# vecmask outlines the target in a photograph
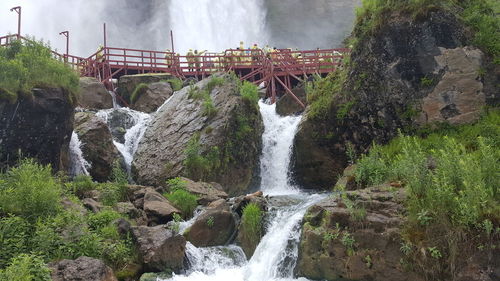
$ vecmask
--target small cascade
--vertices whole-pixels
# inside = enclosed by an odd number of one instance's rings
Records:
[[[108,109],[97,112],[97,116],[98,116],[107,122],[113,134],[113,141],[115,145],[124,158],[127,169],[130,175],[131,164],[133,160],[133,156],[137,150],[140,140],[144,134],[151,117],[152,116],[146,113],[137,111],[127,108],[119,108],[117,109]],[[121,133],[118,137],[116,132]],[[118,126],[119,130],[115,130]],[[125,134],[123,134],[123,130],[125,130]]]
[[[263,148],[261,163],[262,190],[267,194],[273,194],[267,214],[266,233],[257,247],[251,259],[247,262],[241,248],[235,245],[201,248],[196,248],[188,242],[186,250],[186,254],[189,261],[189,267],[183,275],[175,275],[168,281],[192,281],[197,280],[212,281],[233,281],[308,280],[303,278],[295,279],[293,274],[298,255],[298,248],[301,231],[301,222],[307,208],[326,197],[326,195],[310,194],[302,193],[290,184],[289,173],[290,156],[294,137],[301,117],[280,117],[275,112],[275,105],[269,105],[261,101],[259,105],[265,128],[263,136]],[[190,225],[194,219],[184,223],[184,229]]]
[[[84,159],[83,153],[81,149],[82,144],[77,135],[75,131],[73,131],[72,134],[69,147],[70,147],[70,177],[74,177],[78,175],[89,175],[88,171],[91,167],[91,164]]]
[[[117,109],[120,108],[120,107],[117,102],[116,95],[117,94],[113,91],[109,91],[107,92],[111,95],[113,104],[113,109]]]
[[[292,186],[288,175],[291,156],[291,150],[296,132],[302,116],[291,116],[281,117],[276,112],[276,104],[269,105],[261,100],[259,105],[264,124],[264,132],[262,137],[263,145],[262,153],[260,158],[261,180],[261,190],[267,194],[271,195],[288,194],[298,192],[296,188]]]

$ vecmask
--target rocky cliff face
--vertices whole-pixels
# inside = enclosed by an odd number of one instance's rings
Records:
[[[479,49],[468,46],[467,31],[454,14],[437,10],[417,19],[393,13],[387,21],[371,35],[360,36],[360,40],[352,51],[350,64],[346,66],[346,78],[340,92],[336,94],[326,116],[313,118],[309,113],[303,120],[295,139],[294,160],[294,173],[297,182],[307,188],[331,188],[347,163],[346,151],[348,142],[357,153],[366,151],[372,142],[385,143],[398,134],[398,130],[411,131],[420,126],[428,126],[438,122],[458,124],[476,121],[484,104],[497,100],[498,86],[494,87],[488,85],[498,85],[498,76],[481,74],[492,66]],[[362,31],[355,29],[354,36]]]
[[[68,100],[68,94],[64,89],[58,88],[33,88],[31,97],[20,97],[16,103],[12,104],[5,102],[0,102],[0,166],[2,170],[7,166],[15,165],[20,157],[28,157],[37,159],[40,163],[47,164],[51,164],[54,170],[64,170],[69,168],[69,144],[73,128],[74,108],[73,104]]]
[[[139,183],[147,185],[161,185],[169,178],[184,175],[196,180],[214,181],[220,183],[229,195],[242,194],[249,186],[256,170],[261,149],[261,136],[263,129],[262,121],[257,106],[246,101],[240,96],[238,88],[228,75],[223,75],[224,83],[213,88],[205,97],[201,98],[195,96],[206,90],[211,78],[201,81],[195,85],[183,89],[175,93],[166,105],[165,103],[155,116],[141,141],[133,163],[133,174]]]

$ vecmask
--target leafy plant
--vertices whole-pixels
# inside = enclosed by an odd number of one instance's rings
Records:
[[[60,198],[62,191],[61,184],[52,177],[52,172],[50,166],[44,166],[37,164],[33,159],[26,159],[21,161],[18,167],[11,168],[3,177],[3,179],[0,183],[0,209],[2,213],[18,215],[33,221],[40,217],[44,217],[56,214],[61,209]]]
[[[215,76],[215,74],[207,84],[207,88],[209,95],[215,88],[215,87],[223,85],[225,83],[225,79],[223,77]]]
[[[197,206],[197,202],[198,198],[197,196],[183,189],[177,189],[173,191],[164,195],[175,207],[179,209],[182,213],[183,218],[186,219],[190,218],[193,214],[193,212]]]
[[[184,150],[185,158],[183,162],[187,176],[195,180],[205,180],[209,178],[212,174],[212,172],[220,166],[220,153],[218,147],[212,147],[207,154],[202,154],[201,150],[200,141],[200,135],[196,133],[188,143],[186,149]]]
[[[242,96],[243,100],[247,102],[256,106],[257,106],[259,100],[258,87],[252,83],[247,81],[243,81],[242,85],[240,88],[240,95]]]
[[[210,228],[212,228],[214,225],[214,218],[213,216],[209,216],[206,222],[207,226]]]
[[[173,191],[179,189],[185,189],[187,185],[187,181],[186,181],[179,177],[178,177],[167,180],[166,182],[168,186],[170,191]]]
[[[148,84],[144,83],[139,83],[135,88],[130,97],[130,102],[133,104],[138,100],[140,96],[144,94],[148,89]]]
[[[243,210],[241,221],[241,230],[249,241],[254,245],[257,245],[261,237],[262,233],[262,228],[263,212],[257,204],[253,203],[248,203]]]
[[[177,78],[173,78],[166,80],[171,86],[173,90],[174,91],[178,91],[182,89],[182,87],[183,83],[181,79]]]
[[[213,103],[212,99],[210,95],[206,95],[204,96],[203,107],[203,115],[209,117],[207,118],[211,118],[214,117],[216,115],[218,110],[215,107]]]
[[[8,267],[4,270],[0,270],[0,280],[4,281],[50,281],[52,280],[50,275],[51,271],[40,257],[32,254],[22,254],[12,259]]]

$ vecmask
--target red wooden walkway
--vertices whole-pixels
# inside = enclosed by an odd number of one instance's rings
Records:
[[[168,73],[176,77],[183,78],[194,77],[198,79],[206,77],[218,72],[234,71],[243,80],[250,81],[258,85],[264,82],[267,89],[267,95],[275,102],[277,92],[285,92],[297,101],[303,108],[305,104],[292,93],[292,87],[312,74],[324,74],[335,71],[341,63],[344,55],[350,50],[346,49],[323,49],[304,51],[292,51],[288,49],[280,49],[266,54],[262,49],[248,49],[244,50],[230,49],[222,53],[207,53],[197,56],[181,56],[171,52],[167,52],[109,47],[106,47],[86,58],[53,52],[54,57],[69,64],[74,69],[78,71],[81,76],[94,77],[105,84],[109,90],[114,90],[114,81],[123,75],[150,73]],[[30,40],[23,37],[15,35],[0,37],[0,46],[5,46],[15,39]]]

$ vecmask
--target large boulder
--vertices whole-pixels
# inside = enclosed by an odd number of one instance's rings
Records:
[[[261,148],[261,134],[263,130],[262,120],[257,105],[247,101],[240,96],[237,84],[229,75],[218,76],[225,82],[208,92],[208,85],[212,78],[208,78],[176,92],[171,98],[158,112],[153,118],[140,143],[132,165],[132,172],[137,182],[144,185],[158,186],[163,185],[166,179],[184,175],[195,180],[211,181],[220,183],[229,195],[235,195],[243,193],[251,184],[258,165]]]
[[[292,96],[286,93],[277,100],[276,105],[276,113],[282,116],[286,116],[291,115],[302,112],[304,109]],[[295,96],[305,104],[307,99],[306,97],[306,93],[304,84],[300,84],[292,90]]]
[[[143,208],[148,218],[148,225],[159,224],[164,224],[173,219],[174,213],[180,214],[181,212],[177,209],[162,195],[156,191],[151,188],[147,188],[144,195],[143,202]]]
[[[230,242],[234,238],[236,231],[236,219],[234,214],[229,210],[229,206],[225,204],[221,204],[215,207],[207,209],[204,213],[199,216],[191,227],[186,231],[185,235],[187,240],[197,247],[204,247],[225,245]]]
[[[93,179],[100,182],[104,182],[110,179],[114,163],[119,157],[120,155],[113,143],[113,138],[106,122],[91,112],[79,112],[75,114],[75,121],[74,128],[82,144],[81,150],[86,161],[88,161],[91,165],[89,172]]]
[[[52,271],[51,276],[53,281],[117,281],[112,269],[106,265],[103,261],[88,257],[83,256],[73,260],[63,260],[48,265]]]
[[[19,97],[15,103],[10,103],[0,99],[0,169],[4,170],[9,166],[15,166],[18,162],[19,158],[34,158],[43,164],[50,164],[55,171],[69,169],[69,145],[73,129],[74,106],[70,100],[70,94],[65,90],[61,88],[33,88],[31,97]]]
[[[452,124],[462,124],[476,121],[483,106],[493,101],[498,92],[498,87],[492,87],[491,84],[499,85],[498,76],[486,74],[482,75],[481,70],[490,69],[491,65],[481,51],[473,47],[466,46],[469,41],[468,33],[455,14],[435,8],[417,19],[396,13],[386,16],[387,20],[372,33],[364,33],[361,27],[356,27],[354,33],[359,39],[351,54],[351,62],[346,67],[344,75],[330,75],[327,79],[331,85],[340,84],[339,90],[332,90],[325,94],[332,94],[332,103],[323,105],[324,111],[320,114],[308,108],[306,116],[302,121],[294,141],[293,162],[292,169],[296,182],[305,188],[330,189],[347,164],[348,160],[347,154],[354,155],[366,152],[373,142],[385,144],[400,132],[413,132],[423,126],[431,126],[437,122],[446,122]]]
[[[173,91],[170,83],[166,82],[156,82],[148,84],[143,88],[139,89],[134,100],[131,105],[132,109],[148,113],[154,112],[172,95]]]
[[[404,270],[400,262],[404,255],[400,249],[402,241],[400,233],[403,220],[401,213],[404,209],[402,202],[405,197],[403,189],[394,190],[389,186],[381,186],[355,192],[348,192],[348,197],[354,208],[339,197],[325,199],[309,208],[305,216],[299,248],[299,257],[297,263],[298,274],[310,279],[333,280],[344,278],[351,280],[383,280],[388,281],[425,280],[415,274]]]
[[[220,199],[224,199],[228,198],[228,193],[224,192],[221,185],[217,183],[196,182],[189,179],[181,177],[180,180],[183,182],[182,187],[187,191],[197,196],[198,198],[197,202],[201,205],[207,205],[212,202]],[[172,191],[172,186],[167,186],[168,190]]]
[[[78,99],[78,106],[89,109],[94,109],[98,110],[103,109],[113,108],[113,99],[111,95],[102,83],[95,78],[91,77],[81,77],[80,80],[80,93]]]
[[[130,104],[131,102],[130,97],[131,99],[132,94],[138,85],[143,83],[148,84],[156,82],[159,82],[163,80],[167,80],[173,78],[171,75],[162,73],[148,73],[150,74],[127,75],[121,76],[118,82],[117,93],[125,101]]]
[[[142,226],[132,227],[132,235],[137,246],[139,256],[143,264],[146,271],[155,272],[159,272],[171,270],[173,272],[178,272],[182,269],[186,246],[186,241],[184,237],[175,233],[171,230],[162,225],[152,227]]]

